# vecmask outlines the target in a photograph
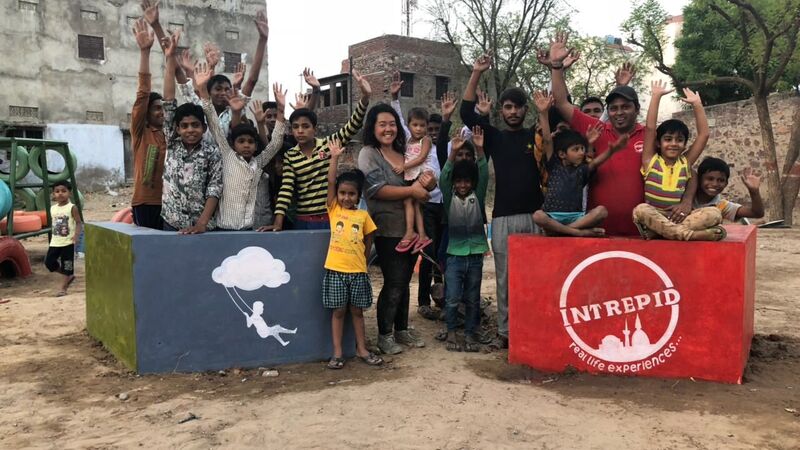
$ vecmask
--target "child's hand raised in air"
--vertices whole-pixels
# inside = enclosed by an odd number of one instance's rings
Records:
[[[478,89],[477,94],[478,101],[476,105],[478,111],[480,115],[486,116],[490,114],[492,105],[492,101],[487,93]]]
[[[133,34],[138,45],[141,50],[150,50],[154,42],[154,36],[153,31],[148,29],[148,25],[142,17],[134,22],[133,27]]]
[[[177,50],[181,32],[180,30],[177,30],[162,39],[162,46],[166,58],[170,58],[174,57]]]
[[[229,106],[232,112],[237,113],[243,110],[247,104],[247,100],[244,96],[234,93],[230,93],[226,95]]]
[[[681,96],[680,100],[688,104],[695,106],[702,106],[702,101],[700,96],[698,92],[693,91],[688,88],[684,88],[683,91],[685,98]]]
[[[618,86],[627,86],[631,82],[634,77],[636,73],[636,69],[632,62],[625,62],[615,73],[615,81]]]
[[[337,158],[343,154],[346,149],[341,145],[341,141],[337,138],[334,137],[328,141],[328,147],[331,158]]]
[[[280,117],[278,118],[282,117],[285,110],[286,102],[286,95],[288,91],[283,89],[282,84],[273,83],[273,95],[275,99],[277,106],[276,108]],[[305,105],[302,106],[305,107]]]
[[[320,88],[320,84],[317,78],[314,73],[310,68],[306,67],[303,72],[304,79],[306,83],[314,89],[317,90]]]
[[[451,92],[445,92],[442,97],[441,102],[441,111],[443,119],[448,120],[454,112],[456,107],[457,101],[455,93]]]
[[[254,20],[260,38],[264,40],[268,40],[269,30],[268,21],[266,12],[263,10],[258,11]]]
[[[371,95],[372,91],[371,87],[369,83],[364,76],[360,74],[357,70],[352,70],[353,76],[356,82],[359,86],[362,96],[362,100],[368,101]]]
[[[263,109],[263,105],[260,100],[254,99],[250,104],[249,109],[254,117],[257,124],[266,124],[266,113]]]
[[[479,148],[483,148],[484,144],[484,130],[479,126],[477,125],[472,128],[472,141],[474,146]]]
[[[208,81],[209,81],[213,74],[211,67],[207,63],[202,61],[197,61],[193,70],[193,82],[195,91],[197,91],[201,98],[208,99],[209,95],[207,88]]]
[[[626,133],[619,136],[617,140],[610,144],[608,151],[612,153],[615,153],[623,149],[627,146],[630,136],[630,135]]]
[[[587,141],[590,146],[594,144],[601,135],[604,128],[604,123],[601,122],[589,128],[586,133],[586,137]]]
[[[206,60],[208,64],[212,71],[213,71],[216,66],[219,62],[221,58],[221,54],[220,50],[218,46],[210,42],[206,42],[203,47]]]
[[[295,93],[295,103],[289,105],[295,110],[304,108],[308,108],[307,107],[310,101],[310,95],[306,93]]]
[[[492,61],[492,54],[493,53],[489,52],[482,55],[477,58],[473,65],[473,71],[483,73],[491,67]]]
[[[746,168],[741,172],[741,177],[742,181],[747,189],[752,192],[759,190],[761,182],[760,176],[750,168]]]
[[[670,88],[667,83],[661,80],[656,80],[651,83],[651,93],[652,97],[661,97],[674,91],[674,88]]]
[[[140,7],[141,6],[143,13],[143,19],[147,21],[151,26],[153,26],[159,23],[159,11],[158,7],[161,0],[149,1],[151,0],[142,0]]]
[[[564,58],[563,63],[563,69],[567,69],[580,59],[580,52],[576,51],[577,50],[570,49],[570,51],[566,58]]]
[[[195,65],[197,64],[198,60],[193,61],[190,49],[183,49],[183,51],[178,59],[178,63],[183,70],[187,78],[193,78],[193,74]]]
[[[399,95],[403,82],[399,71],[394,71],[392,75],[392,80],[389,87],[389,91],[391,96],[393,100],[397,100],[399,97]]]
[[[237,64],[236,71],[232,75],[232,86],[234,90],[239,90],[242,85],[246,71],[246,63],[241,62]]]
[[[554,104],[554,98],[548,91],[544,90],[542,91],[534,91],[534,102],[538,111],[541,113],[547,112]]]

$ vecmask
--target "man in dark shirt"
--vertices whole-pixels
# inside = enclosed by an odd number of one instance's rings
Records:
[[[532,216],[534,212],[541,208],[543,197],[541,190],[539,173],[533,150],[535,134],[534,130],[524,127],[523,123],[528,110],[526,93],[518,88],[509,88],[500,95],[499,102],[501,115],[507,127],[502,131],[490,125],[488,118],[475,113],[477,87],[481,76],[491,66],[491,55],[482,55],[476,61],[466,88],[460,111],[462,122],[470,128],[479,124],[485,131],[485,155],[493,161],[496,177],[495,199],[491,225],[492,249],[494,256],[496,273],[498,315],[498,332],[497,347],[508,348],[508,289],[507,238],[511,234],[536,232]]]

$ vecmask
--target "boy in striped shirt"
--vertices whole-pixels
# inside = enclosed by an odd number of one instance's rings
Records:
[[[294,111],[289,119],[292,134],[297,142],[296,146],[286,151],[283,160],[283,177],[276,204],[273,231],[282,231],[285,217],[292,203],[296,203],[296,215],[293,229],[330,229],[326,207],[327,193],[327,174],[330,161],[328,145],[329,139],[337,138],[343,146],[347,144],[362,126],[371,93],[371,87],[366,79],[354,70],[353,76],[361,91],[362,96],[347,124],[335,133],[324,138],[316,138],[317,115],[312,111],[303,107]]]
[[[659,104],[661,97],[673,91],[661,80],[651,83],[651,100],[648,111],[642,155],[642,173],[644,180],[645,203],[638,205],[633,212],[633,220],[643,237],[649,240],[657,235],[670,240],[722,240],[725,236],[725,230],[719,226],[722,219],[719,211],[712,208],[702,208],[692,212],[692,203],[697,181],[692,175],[692,167],[704,149],[709,137],[708,123],[699,94],[685,88],[683,101],[691,105],[693,109],[698,132],[694,142],[686,152],[689,130],[684,122],[674,119],[666,120],[656,128]]]

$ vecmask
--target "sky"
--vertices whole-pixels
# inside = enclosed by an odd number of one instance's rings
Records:
[[[289,92],[288,100],[301,90],[301,72],[306,65],[313,70],[319,78],[339,74],[342,60],[347,58],[348,46],[385,34],[402,34],[402,0],[273,0],[267,4],[270,33],[268,48],[270,82],[281,82]],[[576,12],[573,17],[574,26],[584,34],[599,36],[612,35],[623,37],[618,27],[629,15],[632,2],[620,0],[565,0]],[[416,10],[412,19],[412,36],[422,38],[433,38],[424,7],[428,0],[418,0],[420,7]],[[669,14],[677,15],[690,0],[660,0]]]

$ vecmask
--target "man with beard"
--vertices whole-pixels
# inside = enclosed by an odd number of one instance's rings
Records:
[[[480,126],[484,131],[484,148],[487,157],[493,161],[496,177],[496,191],[491,226],[492,250],[494,254],[496,273],[498,316],[498,336],[493,346],[500,348],[508,348],[508,294],[507,239],[510,234],[535,232],[536,228],[533,222],[533,213],[542,207],[543,197],[540,185],[540,177],[532,146],[535,131],[530,127],[525,127],[523,123],[528,110],[525,91],[515,87],[507,89],[499,97],[500,112],[507,129],[501,130],[490,125],[488,116],[481,116],[475,112],[477,87],[482,73],[490,68],[492,59],[491,54],[484,54],[475,61],[460,110],[462,122],[468,127]]]
[[[549,65],[551,69],[552,87],[556,107],[563,118],[569,122],[571,129],[585,136],[589,130],[602,124],[601,135],[594,144],[596,155],[602,155],[622,134],[629,134],[628,145],[597,170],[589,186],[588,209],[601,205],[607,206],[608,214],[604,227],[608,235],[625,236],[638,236],[638,232],[632,220],[632,210],[644,200],[644,187],[641,174],[641,154],[644,144],[644,127],[636,122],[640,107],[637,94],[632,87],[621,85],[616,86],[606,98],[606,106],[609,118],[608,122],[604,122],[580,111],[567,101],[567,89],[564,76],[564,61],[572,52],[567,46],[567,35],[559,32],[549,50]]]

